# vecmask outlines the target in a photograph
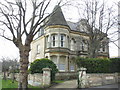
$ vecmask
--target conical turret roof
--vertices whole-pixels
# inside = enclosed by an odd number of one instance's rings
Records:
[[[47,26],[56,25],[61,25],[68,26],[68,25],[66,21],[60,6],[58,5],[57,4],[53,10],[52,14],[50,15],[49,20]]]

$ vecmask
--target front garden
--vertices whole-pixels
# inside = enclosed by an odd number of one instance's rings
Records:
[[[9,90],[7,89],[12,90],[14,89],[12,88],[18,88],[18,82],[16,81],[15,80],[13,84],[12,81],[13,80],[8,79],[6,80],[2,80],[2,90]],[[36,88],[36,89],[41,87],[37,87],[29,85],[28,84],[28,88],[34,88],[32,90]]]

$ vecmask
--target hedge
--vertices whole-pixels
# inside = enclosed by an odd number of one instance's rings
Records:
[[[55,75],[58,71],[57,66],[54,64],[55,63],[50,60],[46,58],[41,58],[43,59],[37,59],[33,62],[31,63],[30,68],[29,70],[31,74],[38,73],[43,73],[42,69],[48,67],[46,68],[51,68],[52,69],[51,72],[51,78],[52,76],[51,80],[52,82],[55,78]]]
[[[77,65],[80,69],[80,67],[84,67],[87,68],[87,73],[109,73],[120,72],[119,67],[120,69],[120,58],[107,59],[97,58],[84,58],[78,57],[76,60]]]
[[[109,59],[111,60],[111,65],[110,66],[111,72],[119,72],[120,74],[120,58],[113,58]]]

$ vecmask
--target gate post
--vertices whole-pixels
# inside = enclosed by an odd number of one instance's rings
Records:
[[[86,71],[87,69],[82,67],[80,69],[79,67],[78,74],[78,88],[86,88],[88,86],[87,83],[87,78]]]
[[[45,68],[41,69],[43,70],[43,86],[45,87],[50,86],[51,82],[51,69],[49,68]]]

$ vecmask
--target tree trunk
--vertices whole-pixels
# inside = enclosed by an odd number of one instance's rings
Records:
[[[98,46],[99,46],[97,42],[96,40],[96,42],[92,40],[91,41],[89,44],[88,55],[89,58],[96,58],[98,55]],[[92,43],[92,41],[93,41],[93,42]]]
[[[3,79],[6,80],[6,71],[3,72],[4,76],[3,74]]]
[[[92,47],[91,46],[88,52],[88,57],[91,58],[96,58],[96,54],[94,48]]]
[[[29,55],[30,47],[28,46],[23,46],[23,47],[20,51],[20,67],[19,78],[19,82],[18,87],[20,90],[23,89],[21,90],[26,90],[28,87],[28,71],[29,57],[28,59]]]

